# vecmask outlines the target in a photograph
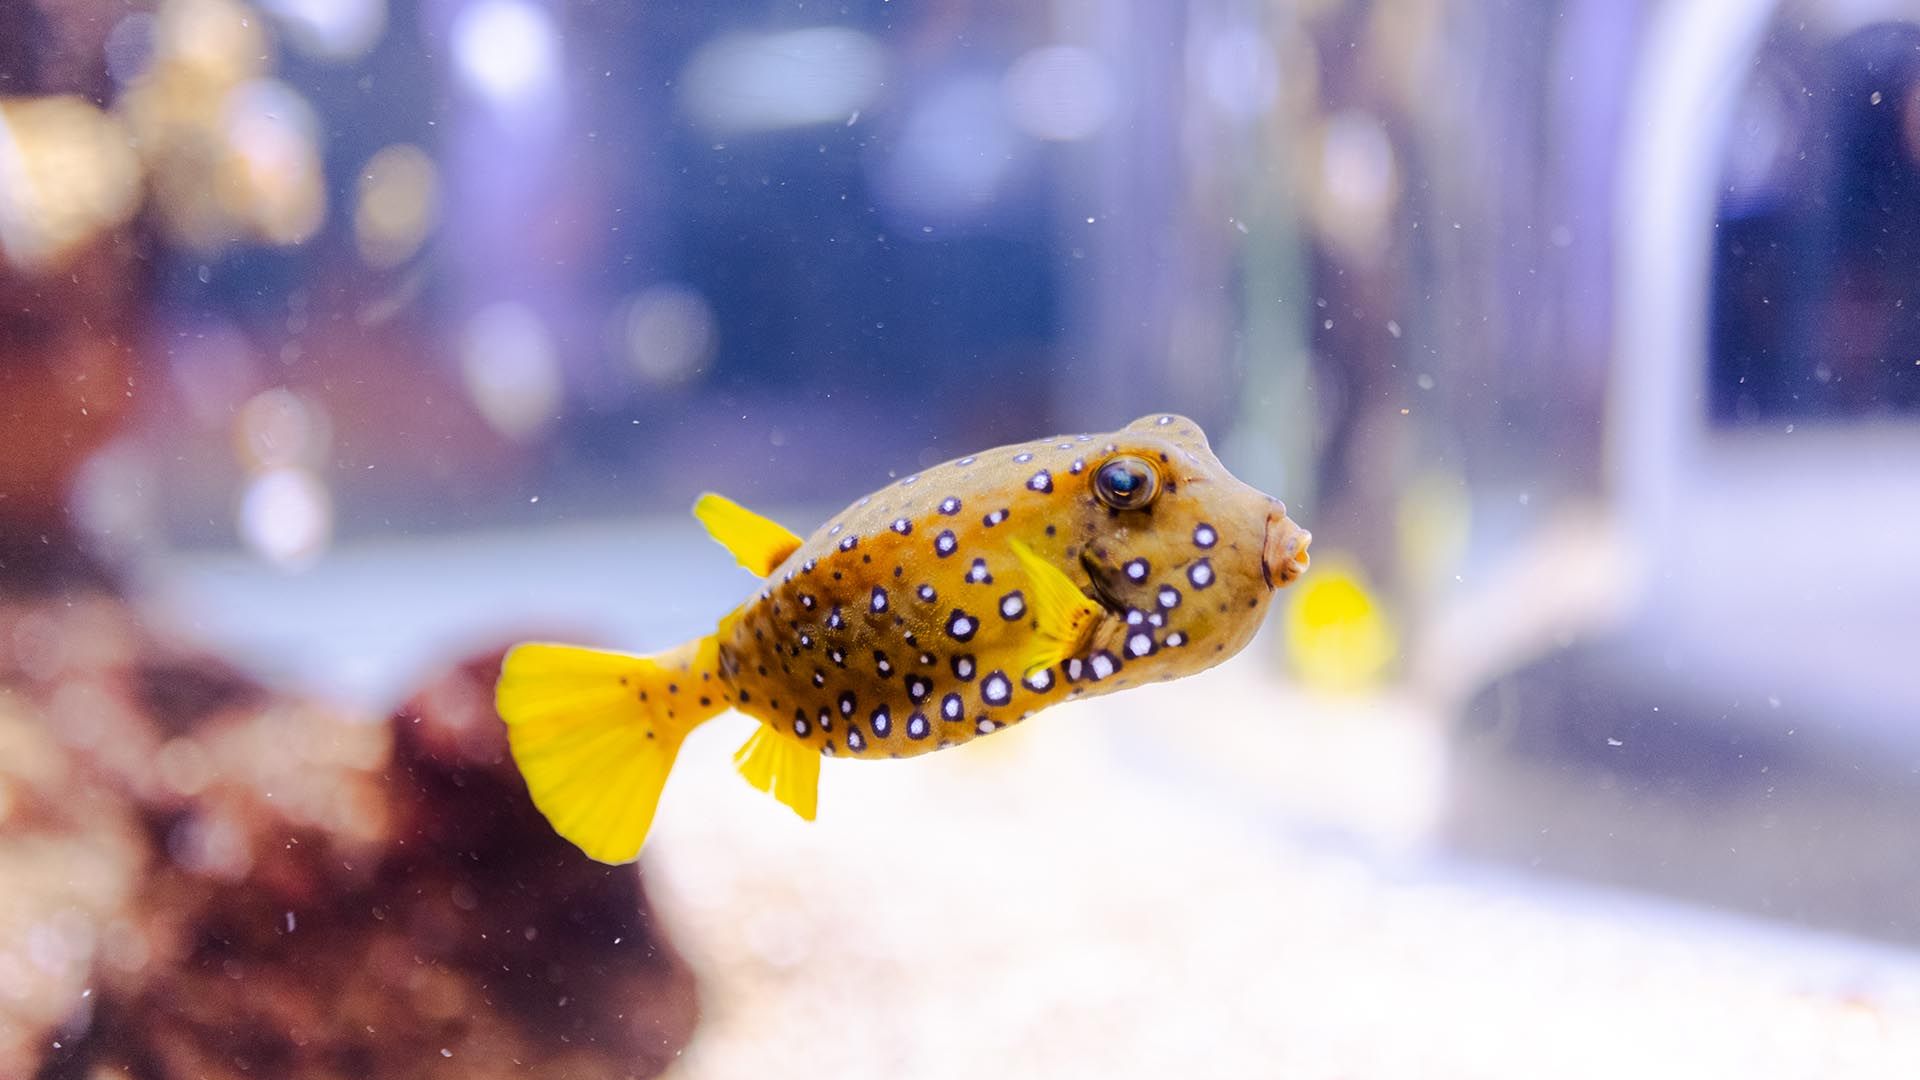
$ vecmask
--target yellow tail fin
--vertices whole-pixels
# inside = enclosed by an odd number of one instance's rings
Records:
[[[545,643],[522,644],[507,654],[496,691],[496,708],[508,727],[510,749],[535,805],[557,832],[595,860],[614,864],[636,859],[650,830],[658,800],[682,741],[689,730],[729,707],[728,694],[717,673],[717,639],[710,635],[660,655],[642,656]]]

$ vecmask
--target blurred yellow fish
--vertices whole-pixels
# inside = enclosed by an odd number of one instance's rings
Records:
[[[1106,435],[1062,436],[961,457],[862,498],[805,539],[715,494],[702,496],[694,513],[746,569],[767,580],[710,635],[649,657],[544,643],[522,644],[506,655],[496,701],[532,800],[558,832],[597,861],[622,862],[638,857],[679,745],[692,728],[731,707],[762,722],[734,759],[745,778],[810,821],[814,816],[821,755],[894,759],[952,746],[1016,723],[1052,703],[1200,672],[1242,649],[1261,624],[1274,591],[1307,569],[1310,534],[1287,517],[1284,505],[1229,475],[1191,420],[1160,414]]]

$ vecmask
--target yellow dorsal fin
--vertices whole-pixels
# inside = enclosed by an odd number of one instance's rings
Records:
[[[694,507],[694,513],[716,541],[728,550],[742,566],[757,576],[766,577],[803,543],[802,538],[769,519],[763,517],[716,493],[709,492],[700,496]]]
[[[1024,677],[1044,668],[1052,666],[1080,652],[1106,610],[1086,596],[1064,572],[1035,553],[1022,540],[1011,540],[1012,549],[1029,579],[1032,596],[1031,605],[1036,624],[1032,639],[1022,651],[1019,662]]]
[[[739,772],[753,786],[772,795],[808,822],[815,819],[821,754],[818,750],[764,724],[736,752],[734,759]]]
[[[644,656],[544,643],[521,644],[507,654],[496,690],[496,708],[508,727],[509,747],[534,803],[557,832],[595,860],[612,864],[636,859],[650,829],[659,797],[684,736],[695,726],[727,708],[726,696],[716,691],[717,638],[708,636],[661,655]]]

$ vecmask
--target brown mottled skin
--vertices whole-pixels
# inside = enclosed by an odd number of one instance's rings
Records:
[[[1284,505],[1228,474],[1196,424],[1182,417],[1156,415],[1110,434],[1061,436],[989,450],[926,470],[865,497],[826,523],[768,577],[762,589],[720,623],[716,676],[726,702],[826,753],[866,757],[908,756],[951,745],[1018,721],[1059,700],[1189,675],[1220,662],[1245,646],[1261,623],[1274,590],[1305,569],[1309,536],[1286,517]],[[1036,628],[1035,587],[1010,546],[1017,537],[1105,608],[1083,650],[1060,664],[1030,675],[1019,664]],[[1121,455],[1143,460],[1158,474],[1158,497],[1141,509],[1114,509],[1095,493],[1094,478],[1103,465]]]

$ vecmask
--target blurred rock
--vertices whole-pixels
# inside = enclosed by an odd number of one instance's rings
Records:
[[[87,456],[118,431],[136,392],[130,346],[137,334],[132,308],[141,284],[130,247],[109,242],[90,248],[59,275],[42,277],[13,272],[0,263],[0,521],[10,538],[33,541],[66,532],[65,495],[69,482]],[[0,576],[40,571],[37,559],[69,556],[68,548],[37,543],[0,545]]]
[[[111,593],[89,587],[34,597],[0,596],[0,965],[0,1077],[174,1078],[492,1076],[644,1077],[659,1073],[687,1042],[697,1015],[692,977],[676,951],[659,936],[635,871],[592,864],[549,831],[520,790],[489,702],[497,656],[465,665],[434,682],[388,723],[271,695],[216,661],[174,650],[152,639]]]

